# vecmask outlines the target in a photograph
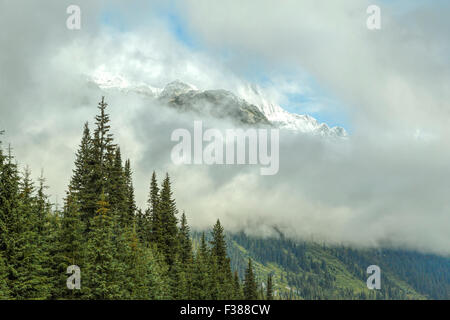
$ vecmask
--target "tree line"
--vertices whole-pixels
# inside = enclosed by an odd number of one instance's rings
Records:
[[[138,208],[135,201],[130,160],[123,161],[119,145],[114,143],[106,102],[102,97],[95,120],[95,127],[92,133],[87,122],[84,126],[81,142],[76,154],[75,167],[61,209],[53,207],[46,192],[47,187],[43,175],[35,183],[28,168],[21,172],[9,146],[6,151],[0,146],[0,299],[238,299],[272,299],[272,278],[268,279],[267,291],[261,294],[258,290],[250,259],[243,282],[236,272],[232,272],[224,231],[219,219],[214,225],[208,242],[203,232],[198,248],[194,250],[185,212],[179,214],[173,194],[170,177],[167,173],[160,185],[154,171],[151,178],[146,209]],[[70,265],[77,265],[81,271],[81,289],[69,290],[65,284],[69,275],[65,273]]]

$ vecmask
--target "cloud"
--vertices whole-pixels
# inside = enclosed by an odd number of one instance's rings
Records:
[[[366,8],[374,2],[368,1],[350,0],[337,2],[306,0],[285,1],[281,4],[273,1],[228,1],[217,4],[202,0],[180,2],[180,10],[186,15],[187,25],[206,45],[218,52],[226,51],[229,55],[237,57],[229,64],[236,69],[243,65],[259,61],[258,67],[269,73],[274,70],[287,69],[307,73],[327,91],[345,105],[358,132],[381,129],[391,131],[420,129],[431,130],[448,135],[450,76],[448,57],[450,50],[447,31],[450,27],[450,23],[446,17],[449,7],[448,3],[440,2],[436,4],[422,3],[415,6],[407,6],[409,10],[400,11],[395,4],[387,2],[379,3],[382,14],[382,30],[369,32],[366,27]]]
[[[19,5],[14,2],[1,2],[0,27],[11,31],[0,36],[1,53],[0,104],[0,127],[8,130],[3,140],[12,143],[19,162],[30,165],[36,176],[43,167],[53,196],[63,197],[71,172],[84,121],[92,122],[100,96],[106,94],[115,136],[122,149],[124,157],[131,158],[137,195],[140,205],[145,204],[151,172],[156,170],[160,178],[167,170],[172,175],[178,207],[185,211],[193,228],[206,228],[219,217],[228,230],[241,230],[260,235],[274,234],[274,226],[293,237],[363,246],[398,246],[450,255],[449,188],[447,178],[449,174],[448,103],[449,99],[448,24],[440,7],[427,4],[399,12],[382,2],[382,30],[374,34],[365,29],[366,3],[359,1],[328,2],[314,1],[285,1],[281,4],[268,1],[225,2],[212,4],[205,1],[178,2],[180,14],[200,45],[194,48],[187,46],[170,32],[166,20],[157,18],[161,4],[140,2],[138,7],[124,7],[112,2],[82,2],[82,30],[76,32],[65,29],[65,8],[71,3],[60,1],[40,10],[39,4]],[[196,115],[177,113],[144,95],[115,90],[103,91],[88,83],[87,76],[98,70],[105,70],[134,82],[160,87],[173,80],[180,79],[203,89],[222,88],[244,94],[249,87],[248,71],[253,68],[262,68],[259,72],[267,75],[269,81],[260,85],[266,96],[278,103],[287,103],[289,94],[309,93],[320,87],[342,106],[351,119],[352,137],[340,143],[283,131],[280,138],[280,172],[274,176],[259,176],[259,166],[175,166],[170,162],[171,132],[178,128],[191,128]],[[231,122],[205,119],[207,126],[223,130],[235,127]],[[113,25],[117,7],[122,14],[124,30]],[[106,5],[114,9],[106,25],[100,21]],[[311,78],[317,85],[309,86]]]

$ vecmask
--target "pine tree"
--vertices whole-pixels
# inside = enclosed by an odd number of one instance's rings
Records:
[[[249,258],[248,262],[248,266],[246,270],[244,282],[244,286],[243,291],[245,300],[257,300],[258,298],[258,291],[256,282],[253,270],[252,263],[251,259]]]

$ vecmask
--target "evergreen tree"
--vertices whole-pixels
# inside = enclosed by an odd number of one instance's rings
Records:
[[[238,300],[242,299],[243,295],[239,278],[239,276],[237,271],[234,272],[233,287],[234,299],[237,300]]]
[[[212,231],[211,249],[209,248],[204,235],[194,256],[188,223],[184,211],[178,227],[177,210],[168,173],[159,189],[154,171],[151,179],[148,210],[144,213],[136,207],[130,161],[122,162],[120,148],[114,144],[106,111],[107,105],[102,97],[95,120],[96,127],[92,137],[87,122],[84,127],[81,143],[76,155],[75,165],[62,211],[57,208],[53,210],[46,194],[45,178],[41,175],[36,189],[27,168],[21,180],[10,151],[6,157],[0,146],[0,298],[29,299],[221,299],[241,298],[242,294],[238,277],[233,278],[227,251],[223,227],[218,220]],[[67,275],[66,270],[71,264],[80,267],[82,278],[81,290],[68,290],[66,286]]]
[[[110,123],[109,115],[105,112],[108,105],[104,100],[103,96],[101,102],[97,105],[100,112],[95,118],[96,122],[96,129],[94,132],[93,146],[94,148],[94,158],[98,167],[97,170],[97,176],[99,184],[100,191],[104,190],[106,179],[108,166],[112,165],[114,157],[114,153],[116,146],[113,142],[113,136],[110,132],[110,128],[109,121]]]
[[[192,289],[191,298],[195,300],[205,300],[214,298],[212,292],[214,288],[213,277],[212,271],[210,267],[210,255],[209,250],[207,246],[204,232],[201,237],[200,245],[196,252],[195,261],[192,274],[192,283],[193,281]]]
[[[119,209],[117,206],[117,197],[121,197],[116,194],[122,191],[120,180],[120,170],[117,169],[118,161],[115,160],[117,156],[116,151],[116,146],[113,142],[113,135],[110,133],[109,116],[106,112],[107,104],[102,96],[102,101],[98,104],[99,114],[95,117],[95,121],[96,126],[92,140],[92,151],[90,156],[92,160],[91,173],[91,179],[90,192],[95,196],[96,202],[102,193],[105,195],[105,201],[109,203],[109,210],[113,211],[110,215],[116,220]],[[88,224],[88,230],[90,229]],[[112,202],[112,207],[110,202]]]
[[[273,278],[272,274],[269,274],[267,278],[266,293],[266,299],[269,300],[273,300],[273,285],[272,280],[273,282]]]
[[[1,251],[0,254],[0,300],[4,300],[9,299],[9,293],[10,295],[7,279],[8,275],[6,262],[2,256]]]
[[[248,266],[246,270],[244,282],[244,286],[243,291],[245,300],[257,300],[258,298],[258,291],[256,282],[253,270],[252,263],[251,259],[249,258],[248,262]]]
[[[34,186],[30,176],[30,172],[27,167],[24,173],[23,179],[20,180],[19,204],[17,212],[17,222],[19,222],[15,229],[11,230],[11,235],[14,239],[11,244],[11,252],[8,260],[9,264],[13,266],[14,273],[10,279],[10,289],[13,296],[18,299],[44,299],[50,297],[51,291],[49,279],[46,276],[46,271],[44,268],[44,264],[48,263],[48,257],[45,253],[41,240],[37,231],[38,219],[35,208],[36,202],[33,195],[34,191]]]
[[[218,299],[232,299],[234,295],[233,288],[233,278],[230,265],[230,260],[227,255],[226,243],[225,239],[224,230],[218,219],[212,230],[211,251],[211,255],[215,262],[217,268],[216,279],[218,284],[219,292]]]
[[[185,212],[183,211],[181,219],[181,224],[179,233],[180,251],[180,255],[181,263],[186,265],[192,263],[193,258],[192,247],[192,242],[190,236],[190,229],[187,223]]]
[[[131,218],[135,217],[136,211],[137,210],[136,205],[134,191],[131,166],[129,158],[125,161],[124,172],[126,188],[126,208],[128,216],[133,217]]]
[[[179,265],[180,279],[182,285],[180,295],[184,297],[184,299],[190,299],[192,292],[192,288],[193,284],[191,275],[193,267],[193,261],[192,242],[190,236],[190,229],[188,225],[185,213],[183,211],[181,219],[181,223],[179,233],[180,252],[178,260]]]
[[[95,160],[93,156],[94,149],[93,148],[93,143],[88,124],[86,121],[84,128],[80,146],[76,154],[75,165],[69,187],[74,195],[75,195],[79,205],[79,209],[84,223],[86,224],[87,230],[89,230],[89,223],[95,215],[98,197],[98,187],[96,184],[94,172],[95,166]]]
[[[120,148],[116,148],[115,152],[113,162],[109,167],[108,165],[106,190],[108,195],[108,201],[110,204],[110,208],[113,212],[119,228],[129,228],[133,225],[134,215],[130,211],[127,202],[127,196],[128,188],[124,171],[122,164]]]
[[[179,251],[179,239],[178,234],[177,219],[176,215],[177,211],[175,202],[172,196],[171,185],[169,175],[167,174],[163,182],[161,190],[160,199],[158,206],[158,214],[160,215],[161,223],[162,237],[161,241],[157,243],[158,247],[164,255],[169,268],[174,264],[177,255]]]
[[[156,177],[156,174],[153,170],[150,187],[150,192],[148,202],[149,207],[147,212],[147,216],[150,221],[148,224],[151,228],[151,234],[150,241],[157,245],[163,243],[163,236],[162,221],[160,212],[159,207],[160,198],[159,189]]]
[[[81,289],[83,293],[83,298],[90,299],[125,299],[129,297],[123,288],[124,282],[119,281],[123,273],[123,267],[120,262],[116,260],[116,249],[114,245],[113,223],[114,221],[109,212],[109,203],[106,202],[104,194],[102,192],[98,205],[97,215],[93,218],[92,230],[89,235],[89,239],[87,245],[87,257],[86,270],[83,277],[85,284]]]
[[[2,144],[0,139],[0,300],[8,299],[10,294],[8,284],[8,269],[7,263],[3,257],[6,247],[6,243],[8,238],[7,229],[7,223],[5,214],[2,209],[2,204],[4,204],[3,183],[2,185],[3,180],[2,177],[6,158],[3,153]],[[4,131],[0,131],[0,135],[2,135]]]
[[[159,263],[152,248],[142,246],[139,239],[135,226],[127,234],[127,253],[124,259],[128,268],[127,269],[127,274],[128,278],[126,283],[130,292],[130,298],[135,299],[160,299],[165,297],[165,293],[162,291],[168,291],[167,282],[163,274],[166,270]]]
[[[68,266],[75,265],[79,267],[83,271],[87,269],[86,260],[86,243],[84,234],[85,230],[85,225],[82,219],[80,209],[78,202],[77,195],[69,188],[64,207],[63,214],[61,218],[59,230],[57,239],[59,244],[56,259],[58,269],[57,296],[67,298],[75,298],[80,296],[81,292],[78,290],[68,290],[66,287],[66,281],[67,277],[66,272]]]

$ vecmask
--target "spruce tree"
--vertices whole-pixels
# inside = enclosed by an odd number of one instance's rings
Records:
[[[218,282],[219,294],[218,299],[232,299],[234,294],[233,293],[233,278],[230,265],[230,260],[227,255],[226,243],[224,231],[223,227],[221,225],[218,219],[212,230],[211,251],[211,255],[216,265],[217,270],[216,277],[216,281]]]
[[[139,238],[135,227],[133,227],[127,236],[127,253],[125,260],[127,267],[127,274],[128,278],[127,283],[131,299],[141,299],[145,300],[152,299],[165,299],[171,296],[167,294],[170,290],[168,284],[169,282],[166,276],[167,270],[165,265],[161,264],[161,260],[153,248],[144,246],[139,242]]]
[[[92,140],[92,148],[91,157],[92,161],[91,172],[91,181],[90,192],[95,196],[96,202],[102,193],[103,193],[110,207],[109,209],[114,211],[112,215],[114,216],[117,214],[116,205],[117,203],[113,189],[117,189],[117,184],[111,183],[114,177],[119,179],[115,166],[116,153],[115,152],[116,146],[113,142],[113,136],[110,132],[109,116],[106,112],[107,104],[102,96],[102,101],[98,104],[99,114],[95,116],[96,123],[95,121],[96,126]],[[112,207],[111,205],[110,201],[112,201]]]
[[[180,276],[182,284],[182,296],[186,299],[190,299],[192,292],[192,288],[193,284],[191,275],[193,267],[193,259],[192,242],[190,236],[190,229],[188,225],[185,213],[183,211],[181,219],[181,223],[179,232],[180,252],[178,261],[180,265],[180,272],[182,273]]]
[[[188,264],[192,263],[193,256],[192,249],[192,242],[190,236],[190,229],[187,223],[185,212],[183,211],[181,218],[181,223],[179,232],[180,252],[180,259],[182,264]]]
[[[21,230],[21,224],[19,212],[19,195],[20,191],[19,186],[19,177],[16,164],[13,161],[10,150],[8,156],[3,155],[3,151],[0,147],[0,235],[0,257],[1,255],[5,265],[2,277],[6,282],[8,288],[1,290],[8,294],[14,294],[9,291],[17,277],[17,268],[20,262],[15,254],[17,237]]]
[[[131,213],[127,204],[127,194],[128,188],[124,171],[122,164],[120,148],[118,147],[115,151],[113,162],[108,168],[107,173],[107,183],[105,189],[108,195],[108,201],[118,223],[118,226],[123,229],[131,227],[135,216]]]
[[[69,186],[71,192],[75,195],[78,202],[81,215],[81,217],[86,226],[86,231],[90,231],[90,223],[95,215],[100,190],[98,181],[98,166],[94,154],[94,144],[87,121],[84,126],[83,134],[79,148],[76,154],[75,167]]]
[[[104,100],[103,96],[101,102],[97,105],[100,112],[95,118],[96,122],[96,129],[94,132],[93,147],[94,145],[94,153],[96,164],[99,166],[98,171],[99,184],[100,190],[104,190],[105,180],[106,175],[107,167],[111,165],[113,161],[114,155],[114,151],[116,146],[113,143],[113,136],[110,132],[110,128],[109,121],[110,123],[109,115],[105,112],[108,105]]]
[[[244,286],[243,291],[245,300],[257,300],[258,298],[258,291],[256,282],[253,270],[252,262],[250,258],[249,258],[248,262],[248,266],[246,270],[244,282]]]
[[[20,182],[19,203],[17,221],[20,223],[11,235],[14,237],[9,263],[13,265],[14,270],[14,274],[11,278],[10,289],[13,296],[18,299],[44,299],[50,297],[51,293],[50,283],[44,265],[48,263],[48,257],[45,253],[45,248],[43,248],[41,239],[37,231],[38,219],[35,208],[36,202],[34,196],[34,186],[31,180],[29,170],[26,168],[23,178]]]
[[[119,281],[123,273],[123,267],[120,262],[116,260],[116,249],[114,245],[114,236],[113,232],[114,228],[114,220],[110,213],[109,204],[105,199],[105,196],[102,192],[98,205],[97,213],[93,220],[92,227],[87,245],[87,256],[86,271],[83,272],[84,286],[82,282],[81,289],[83,293],[83,298],[90,299],[122,299],[127,298],[123,288],[124,283]]]
[[[3,190],[2,179],[1,179],[4,166],[5,157],[3,153],[2,144],[0,139],[0,300],[8,299],[10,294],[7,280],[8,278],[7,262],[5,260],[3,256],[5,249],[4,244],[2,247],[2,243],[4,243],[6,238],[7,238],[6,221],[4,221],[4,215],[2,209],[2,204]],[[0,131],[0,136],[2,135],[4,131]]]
[[[126,190],[126,208],[128,216],[132,217],[132,219],[135,215],[137,209],[136,206],[133,183],[131,166],[130,161],[128,158],[125,162],[124,171]]]
[[[79,290],[68,290],[66,287],[66,281],[67,277],[66,272],[68,266],[73,265],[79,266],[83,273],[87,269],[86,260],[86,242],[84,233],[86,227],[81,214],[76,193],[75,195],[70,188],[67,194],[58,232],[58,251],[55,259],[57,262],[58,271],[57,294],[59,297],[70,298],[75,298],[80,297],[81,293]]]
[[[158,214],[160,215],[161,223],[162,239],[158,244],[157,242],[158,247],[163,253],[166,258],[166,262],[170,268],[174,263],[179,250],[179,242],[177,222],[177,216],[176,218],[177,211],[175,202],[172,196],[171,185],[169,175],[167,174],[163,182],[161,190],[160,199],[158,205]]]
[[[201,241],[196,253],[192,276],[192,289],[191,298],[195,300],[203,300],[212,299],[212,290],[214,286],[213,280],[213,276],[212,271],[210,267],[210,255],[209,250],[207,246],[204,232],[201,237]]]
[[[156,177],[156,174],[153,170],[150,187],[150,192],[148,200],[148,210],[146,215],[146,219],[150,220],[148,225],[151,229],[150,240],[153,243],[157,245],[163,243],[163,236],[162,221],[160,212],[159,207],[160,197],[160,193]]]

